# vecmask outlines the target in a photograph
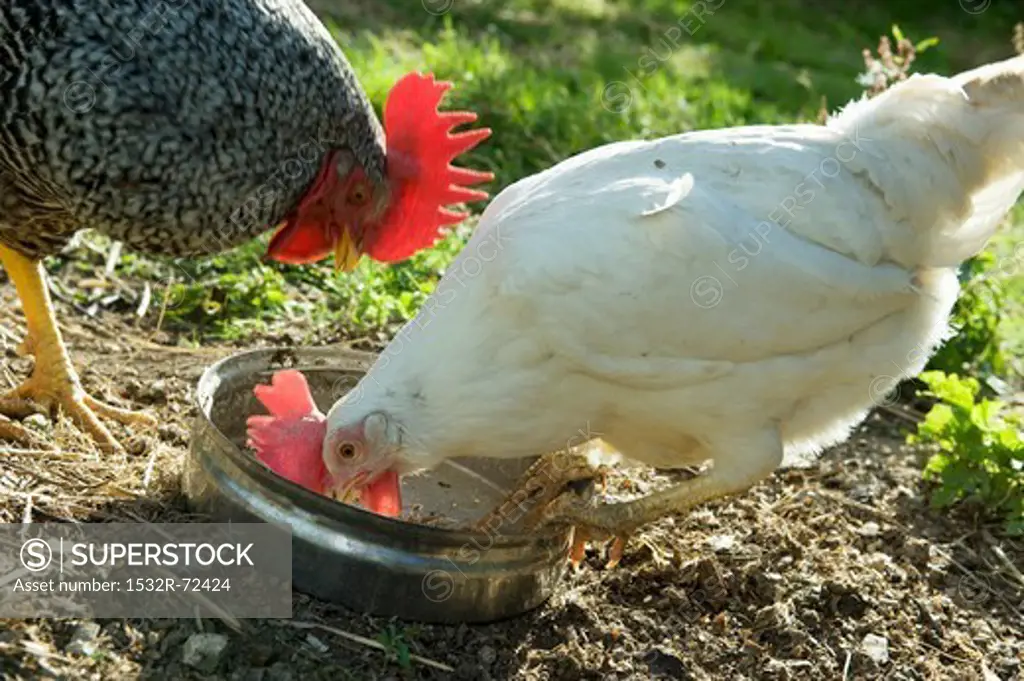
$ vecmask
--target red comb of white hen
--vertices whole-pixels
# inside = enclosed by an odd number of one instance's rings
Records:
[[[252,416],[247,419],[248,445],[255,450],[257,458],[280,476],[319,494],[325,493],[327,472],[322,457],[322,448],[326,430],[326,417],[317,408],[304,375],[297,370],[285,370],[273,374],[271,385],[256,385],[253,390],[255,396],[271,414],[267,416]]]
[[[328,473],[322,457],[323,444],[326,433],[326,417],[317,407],[303,373],[295,370],[283,370],[274,374],[270,385],[256,385],[253,390],[255,396],[271,414],[252,416],[247,419],[248,445],[255,450],[257,458],[281,477],[319,494],[326,494],[329,488]],[[360,491],[361,504],[368,510],[381,515],[397,518],[402,508],[399,475],[393,471],[385,471],[369,482]]]

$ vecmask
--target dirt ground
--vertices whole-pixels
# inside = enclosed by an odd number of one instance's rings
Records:
[[[373,618],[296,594],[293,621],[243,621],[240,632],[212,620],[103,620],[95,622],[42,620],[0,622],[0,673],[6,679],[58,678],[229,679],[233,681],[299,681],[307,679],[822,679],[1024,679],[1024,543],[1004,540],[967,511],[941,515],[929,510],[920,478],[921,453],[905,447],[900,431],[910,422],[889,412],[873,416],[845,445],[833,449],[808,468],[782,470],[740,498],[709,504],[686,517],[665,519],[633,539],[619,568],[604,571],[601,553],[591,550],[580,572],[568,575],[550,602],[524,617],[486,626],[432,626]],[[157,433],[133,443],[129,455],[111,458],[94,451],[66,423],[42,434],[40,449],[7,448],[0,465],[1,520],[5,522],[76,520],[178,520],[186,516],[177,483],[193,414],[191,390],[205,365],[238,349],[221,345],[196,351],[174,347],[172,337],[133,329],[130,315],[107,314],[92,322],[61,304],[63,323],[87,388],[114,401],[152,408],[162,419]],[[5,339],[4,381],[11,384],[31,366],[12,351],[24,328],[7,283],[0,288],[0,336]],[[183,642],[199,631],[224,634],[229,642],[213,672],[202,673],[183,664]],[[633,471],[611,477],[609,493],[643,493],[655,482],[651,473]],[[328,628],[389,642],[386,652],[354,643]],[[405,657],[405,652],[432,660],[435,666]],[[87,632],[87,645],[73,641]]]

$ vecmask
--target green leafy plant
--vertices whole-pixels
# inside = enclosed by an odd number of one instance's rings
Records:
[[[394,659],[401,668],[406,670],[411,669],[411,654],[410,645],[406,637],[406,633],[397,629],[393,624],[389,624],[386,630],[380,632],[377,637],[378,642],[382,644],[386,648],[388,655]]]
[[[1005,374],[1008,368],[1008,362],[1003,347],[1001,328],[1007,303],[1003,286],[999,277],[989,275],[997,259],[991,254],[986,252],[964,263],[960,273],[962,292],[953,309],[950,322],[957,335],[949,339],[930,360],[927,369],[951,373],[967,373],[984,377]]]
[[[935,445],[938,450],[929,460],[924,471],[924,478],[936,484],[931,496],[932,507],[945,508],[960,502],[977,502],[1002,519],[1008,535],[1024,535],[1024,418],[1011,412],[1002,401],[979,398],[980,383],[974,378],[928,370],[919,377],[930,388],[925,394],[938,400],[914,434],[909,437],[910,443]]]

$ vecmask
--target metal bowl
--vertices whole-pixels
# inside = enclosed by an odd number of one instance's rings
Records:
[[[244,448],[247,416],[264,412],[252,394],[253,385],[268,382],[273,372],[290,367],[304,372],[319,407],[326,413],[335,400],[353,387],[374,361],[375,355],[340,349],[265,349],[238,354],[212,365],[203,374],[196,389],[199,413],[195,423],[182,487],[193,508],[219,521],[266,522],[288,527],[292,533],[293,585],[297,590],[368,613],[434,623],[482,623],[519,615],[540,605],[550,596],[566,569],[570,532],[556,529],[527,534],[516,532],[514,522],[489,534],[448,530],[384,517],[314,494],[270,472]],[[401,482],[405,507],[420,504],[424,513],[439,513],[452,520],[469,521],[482,517],[502,502],[517,479],[535,459],[508,460],[478,458],[452,461],[427,474],[408,477]]]

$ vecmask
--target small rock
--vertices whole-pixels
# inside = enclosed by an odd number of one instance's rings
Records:
[[[492,647],[487,645],[483,645],[478,652],[478,658],[483,665],[490,666],[497,660],[497,651]]]
[[[881,529],[878,523],[871,521],[869,521],[857,528],[856,532],[860,535],[866,537],[874,537],[880,534]]]
[[[198,633],[190,636],[185,642],[183,647],[182,660],[186,665],[204,673],[212,673],[217,667],[228,644],[228,638],[222,634],[204,633]]]
[[[161,424],[158,429],[158,434],[161,439],[172,444],[181,444],[187,442],[187,438],[181,429],[172,424]]]
[[[329,646],[317,637],[309,633],[306,637],[306,643],[314,650],[319,653],[325,653],[329,651]]]
[[[101,630],[100,624],[93,622],[86,622],[77,626],[72,635],[71,639],[66,648],[67,652],[80,655],[91,656],[96,652],[97,646],[96,639],[99,637]]]
[[[713,551],[718,552],[725,552],[731,550],[735,545],[735,538],[731,535],[715,535],[710,537],[705,541],[705,545]]]
[[[876,482],[856,486],[847,491],[849,497],[864,504],[871,505],[878,493],[880,485]]]
[[[862,651],[872,660],[878,664],[883,664],[887,663],[889,659],[888,643],[887,638],[873,634],[867,634],[864,638],[861,644]]]
[[[867,565],[875,569],[882,571],[892,566],[892,559],[888,554],[881,552],[876,552],[867,555],[864,561]]]
[[[151,402],[166,402],[167,398],[167,385],[166,381],[162,379],[158,379],[148,386],[148,387],[144,392],[144,397]]]
[[[782,593],[782,576],[776,573],[759,571],[754,574],[753,579],[754,590],[758,598],[764,602],[772,603],[779,600]]]
[[[783,603],[776,603],[764,607],[756,612],[753,627],[758,632],[777,629],[783,629],[789,626],[793,620],[791,611],[787,604]]]
[[[22,422],[25,426],[34,430],[46,433],[52,431],[53,425],[51,420],[44,415],[39,413],[33,413],[24,418]]]

